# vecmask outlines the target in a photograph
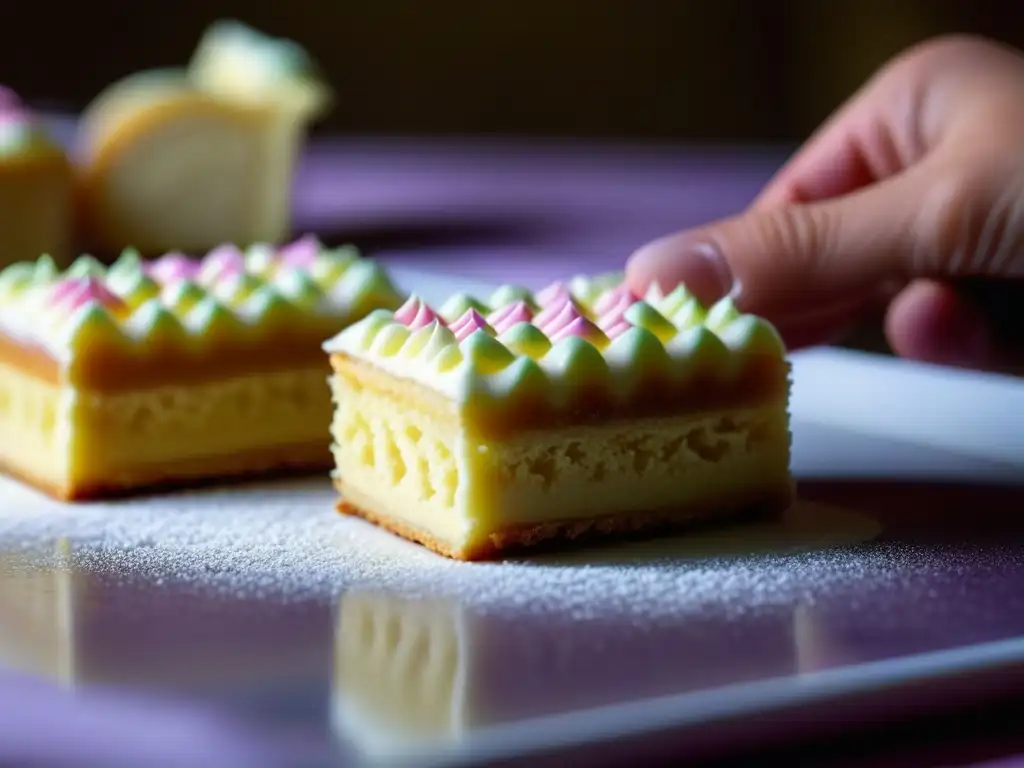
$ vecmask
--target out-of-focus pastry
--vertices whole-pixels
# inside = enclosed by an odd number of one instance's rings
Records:
[[[75,225],[74,202],[74,175],[64,150],[53,140],[37,118],[23,104],[13,91],[0,86],[0,267],[19,261],[35,259],[46,253],[58,264],[66,265],[71,253]]]
[[[309,236],[281,248],[261,244],[244,250],[228,245],[213,250],[201,260],[170,253],[156,260],[141,260],[136,252],[125,252],[109,269],[86,255],[61,272],[47,259],[15,264],[0,273],[0,468],[62,499],[95,498],[270,472],[326,470],[331,464],[330,443],[331,395],[325,380],[330,370],[321,349],[322,340],[376,308],[397,306],[401,300],[383,267],[348,248],[328,249]]]
[[[291,230],[291,186],[294,164],[309,123],[321,115],[328,103],[328,89],[318,78],[308,56],[294,43],[265,36],[236,22],[220,22],[207,30],[188,68],[137,73],[107,87],[86,109],[79,129],[80,205],[88,248],[106,256],[132,246],[148,257],[175,250],[198,254],[224,243],[282,242]]]

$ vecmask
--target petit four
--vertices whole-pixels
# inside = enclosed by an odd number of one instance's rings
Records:
[[[61,499],[83,499],[130,493],[153,487],[286,470],[321,470],[330,466],[328,427],[331,416],[331,396],[325,381],[329,370],[320,347],[323,340],[376,308],[396,308],[401,300],[383,268],[347,247],[331,251],[309,236],[282,247],[255,245],[244,251],[229,245],[218,247],[197,261],[172,252],[149,262],[128,250],[109,268],[84,255],[62,272],[47,258],[15,264],[0,272],[0,467]]]
[[[25,108],[16,94],[0,86],[0,267],[19,261],[34,259],[45,253],[64,266],[70,258],[75,221],[74,198],[74,174],[65,152],[51,137],[35,116]]]
[[[460,294],[436,310],[413,295],[397,311],[377,310],[324,344],[333,366],[335,480],[342,512],[358,515],[452,558],[472,560],[496,556],[510,549],[593,534],[625,534],[735,516],[749,509],[782,511],[791,501],[788,361],[778,333],[763,319],[739,313],[728,298],[707,309],[681,286],[665,296],[657,289],[640,299],[623,284],[605,277],[554,285],[537,293],[506,285],[484,300]]]
[[[221,243],[279,242],[289,236],[291,225],[291,180],[296,156],[308,124],[322,113],[328,102],[326,87],[317,79],[307,55],[294,43],[264,36],[240,24],[221,22],[209,28],[187,69],[144,72],[131,75],[105,89],[86,110],[80,125],[79,192],[87,245],[96,253],[113,254],[130,245],[148,257],[172,250],[199,254]]]

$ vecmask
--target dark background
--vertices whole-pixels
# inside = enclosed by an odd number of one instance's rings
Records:
[[[916,41],[945,31],[977,31],[1024,46],[1024,0],[379,0],[101,0],[61,3],[8,0],[0,4],[0,78],[36,104],[80,108],[108,82],[136,69],[185,64],[205,25],[220,17],[237,17],[268,33],[294,38],[309,49],[338,93],[338,104],[320,131],[399,134],[489,134],[663,139],[794,140],[804,136],[888,57]]]

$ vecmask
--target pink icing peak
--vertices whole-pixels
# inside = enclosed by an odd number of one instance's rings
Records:
[[[555,282],[538,292],[535,296],[538,305],[543,308],[546,308],[553,304],[562,305],[565,301],[573,299],[572,295],[563,282]]]
[[[225,244],[214,249],[205,256],[202,263],[202,270],[207,273],[212,280],[220,280],[227,277],[243,273],[246,267],[244,255],[237,246],[230,244]]]
[[[571,336],[575,336],[590,340],[604,335],[601,330],[590,321],[582,316],[578,316],[569,323],[547,334],[551,341],[555,342]]]
[[[602,327],[602,330],[609,339],[614,339],[626,332],[633,326],[625,320],[621,320],[609,326]]]
[[[487,321],[499,334],[522,322],[530,322],[532,317],[531,309],[525,301],[521,300],[495,310],[488,316]]]
[[[453,333],[458,341],[461,341],[473,333],[479,330],[488,331],[491,327],[486,320],[475,308],[470,308],[451,325],[450,329]]]
[[[631,295],[621,294],[613,302],[607,303],[604,309],[600,310],[597,320],[597,325],[602,329],[616,324],[623,321],[625,313],[636,301]]]
[[[201,266],[199,262],[180,253],[173,252],[165,255],[147,265],[145,269],[146,274],[159,283],[166,284],[195,279]]]
[[[408,326],[421,310],[421,307],[427,306],[419,297],[413,294],[394,312],[394,319],[398,322]]]
[[[549,305],[536,314],[533,319],[533,324],[542,330],[553,322],[554,319],[567,311],[567,308],[577,315],[582,315],[582,311],[573,299],[570,297]]]
[[[425,303],[421,303],[418,310],[409,323],[407,323],[410,330],[418,330],[427,326],[435,322],[439,322],[439,318],[433,310]]]
[[[583,317],[578,307],[570,299],[558,306],[552,306],[539,313],[534,319],[534,324],[543,332],[550,337],[579,318]]]
[[[622,284],[608,291],[598,298],[594,305],[594,312],[598,315],[602,315],[608,312],[614,307],[621,306],[624,302],[627,307],[639,299],[630,289],[627,284]]]
[[[71,312],[88,303],[93,302],[112,310],[119,310],[125,307],[124,302],[107,288],[102,281],[94,277],[67,278],[56,285],[50,297],[50,302],[52,306]]]
[[[283,264],[294,267],[307,268],[314,263],[320,251],[320,242],[315,235],[309,234],[279,248],[275,257]]]

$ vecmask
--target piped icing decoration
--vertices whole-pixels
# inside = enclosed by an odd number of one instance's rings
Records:
[[[50,295],[50,305],[59,311],[65,313],[73,313],[83,306],[91,303],[115,313],[121,313],[128,307],[125,303],[105,286],[101,280],[93,277],[69,277],[56,284]]]
[[[575,298],[566,285],[560,282],[555,282],[540,291],[536,295],[536,302],[541,308],[546,308],[552,305],[556,305],[560,306],[568,302],[574,302]]]
[[[637,301],[630,305],[623,314],[623,319],[631,325],[649,330],[663,342],[669,341],[677,332],[677,328],[659,312],[644,301]]]
[[[218,247],[208,253],[203,259],[198,271],[198,282],[207,285],[214,284],[221,280],[228,279],[236,275],[245,274],[246,270],[245,256],[237,246],[226,244]]]
[[[319,239],[312,235],[306,235],[291,243],[280,248],[277,253],[277,260],[281,266],[298,267],[308,270],[316,260],[322,249]]]
[[[485,304],[466,293],[458,293],[453,295],[443,303],[438,311],[438,315],[446,322],[451,322],[459,318],[465,314],[467,310],[472,309],[485,314],[488,310]]]
[[[678,328],[686,328],[703,322],[707,313],[700,303],[683,285],[679,285],[665,296],[657,297],[655,301],[647,300]]]
[[[406,301],[395,313],[395,319],[413,331],[427,326],[439,319],[437,315],[429,305],[421,300],[418,296],[412,295]]]
[[[534,318],[534,324],[547,335],[551,337],[578,319],[585,317],[570,297],[566,298],[559,304],[551,304]]]
[[[607,345],[609,338],[591,321],[580,315],[569,324],[551,333],[552,343],[571,336],[581,338],[600,349]]]
[[[459,318],[449,326],[456,339],[460,342],[472,334],[478,331],[482,331],[488,334],[493,334],[493,330],[486,320],[477,310],[470,308]]]
[[[526,301],[520,300],[499,308],[487,316],[487,321],[498,334],[502,333],[515,326],[522,323],[529,323],[533,318],[533,313]]]
[[[546,335],[533,325],[528,322],[521,322],[500,333],[498,340],[516,354],[527,356],[534,359],[540,359],[549,351],[552,345],[551,341]]]
[[[397,312],[378,311],[323,344],[326,351],[365,360],[403,378],[413,379],[462,403],[482,396],[488,403],[527,394],[571,402],[573,390],[607,383],[613,396],[635,397],[651,379],[685,382],[720,378],[727,382],[749,354],[771,354],[782,363],[783,350],[773,327],[762,319],[739,313],[730,301],[719,302],[707,312],[685,289],[664,294],[649,290],[642,301],[620,282],[596,285],[575,277],[571,285],[553,284],[536,297],[515,286],[501,286],[486,303],[461,294],[451,298],[444,308],[463,308],[462,313],[446,323],[441,315],[429,318],[419,297],[411,297]],[[694,324],[679,327],[665,312],[688,313]],[[413,329],[413,320],[420,314],[430,322]]]
[[[626,307],[637,301],[639,297],[635,296],[631,290],[625,283],[602,293],[593,304],[593,311],[598,316],[610,314],[620,308],[624,312]]]
[[[128,354],[143,354],[151,336],[196,351],[234,339],[243,344],[281,329],[293,338],[309,338],[311,344],[379,308],[392,312],[401,304],[401,297],[383,268],[349,248],[327,249],[314,238],[303,238],[287,250],[259,244],[243,250],[231,245],[220,246],[198,259],[174,252],[147,262],[134,249],[126,249],[109,268],[87,254],[80,257],[62,273],[49,257],[17,264],[0,271],[0,332],[47,349],[59,362],[67,362],[82,349],[67,347],[70,342],[87,344],[91,328],[101,329],[100,320],[76,321],[72,332],[70,315],[78,316],[87,305],[92,316],[104,312],[110,322],[101,327],[119,329]],[[273,269],[258,269],[264,254],[282,254]]]
[[[146,273],[153,279],[162,284],[168,284],[180,281],[197,279],[200,268],[200,263],[180,253],[169,253],[148,264],[145,268]]]
[[[497,288],[487,301],[488,306],[494,309],[519,301],[524,301],[533,309],[538,308],[538,301],[528,289],[519,285],[506,284]]]

